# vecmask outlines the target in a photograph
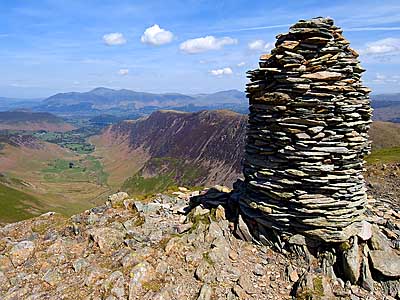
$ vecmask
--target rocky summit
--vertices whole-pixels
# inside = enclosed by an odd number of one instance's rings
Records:
[[[363,175],[363,157],[369,152],[368,132],[372,111],[368,94],[370,90],[362,85],[360,78],[364,69],[360,66],[357,53],[349,47],[349,42],[343,37],[341,29],[334,25],[333,20],[328,18],[317,18],[309,20],[302,20],[291,27],[288,33],[278,35],[276,45],[270,55],[262,55],[259,69],[248,72],[251,81],[247,87],[250,106],[244,167],[245,182],[243,195],[240,200],[241,210],[248,219],[255,220],[262,226],[280,231],[295,231],[327,241],[338,242],[346,240],[358,230],[366,202],[366,190]]]
[[[398,260],[393,260],[393,252],[399,249],[400,211],[391,209],[386,203],[369,203],[366,212],[371,226],[365,226],[358,239],[369,239],[368,246],[354,250],[355,244],[346,246],[345,270],[362,279],[363,287],[326,275],[325,271],[332,268],[330,264],[318,262],[317,253],[308,251],[304,237],[297,235],[286,242],[285,250],[278,252],[274,248],[240,239],[236,233],[246,233],[246,226],[236,221],[237,215],[230,204],[231,190],[225,187],[217,186],[208,190],[192,191],[182,188],[173,195],[159,194],[152,201],[145,203],[137,201],[122,192],[110,196],[106,204],[67,218],[51,212],[35,218],[7,225],[0,229],[0,299],[105,299],[109,300],[134,299],[196,299],[200,300],[223,299],[312,299],[392,299],[400,294]],[[359,261],[358,251],[365,251],[369,246],[370,259]],[[296,251],[307,256],[304,260]],[[357,269],[358,262],[362,267]]]

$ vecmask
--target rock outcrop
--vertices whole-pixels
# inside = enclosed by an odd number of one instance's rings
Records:
[[[387,253],[394,251],[395,235],[400,229],[399,210],[367,209],[368,219],[373,225],[371,229],[373,237],[369,244],[373,266],[370,273],[369,260],[359,274],[372,286],[373,291],[328,276],[319,265],[316,253],[307,253],[309,261],[292,254],[289,249],[306,249],[304,236],[293,236],[281,254],[270,247],[236,238],[233,231],[235,227],[235,212],[230,204],[231,190],[225,187],[216,186],[208,190],[177,192],[173,195],[160,194],[148,203],[139,202],[125,193],[112,194],[106,204],[67,218],[55,213],[48,213],[38,217],[0,227],[0,299],[61,299],[154,300],[193,299],[204,300],[216,299],[239,300],[293,299],[293,294],[299,299],[365,299],[376,300],[385,299],[384,291],[394,297],[400,292],[396,262],[391,265],[391,260],[383,261],[377,255],[385,249]],[[393,276],[380,284],[373,280],[382,273]],[[385,210],[383,218],[376,214]],[[380,207],[380,202],[372,207]]]
[[[257,222],[259,227],[288,232],[297,232],[330,242],[341,242],[356,234],[363,217],[367,196],[363,175],[363,158],[369,151],[368,132],[372,111],[368,94],[370,90],[361,84],[361,73],[365,70],[359,65],[358,54],[349,47],[349,43],[342,35],[342,30],[335,26],[332,19],[324,18],[317,18],[309,20],[302,20],[291,27],[288,33],[278,35],[275,47],[270,54],[261,56],[260,68],[248,72],[250,79],[247,89],[250,105],[246,150],[244,160],[244,190],[240,199],[241,213],[249,220]],[[259,233],[266,230],[259,228]]]

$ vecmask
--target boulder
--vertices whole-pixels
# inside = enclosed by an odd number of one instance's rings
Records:
[[[120,230],[119,230],[112,228],[104,227],[102,228],[96,228],[90,231],[90,236],[93,240],[99,247],[100,251],[104,252],[103,253],[112,251],[112,250],[116,249],[124,242],[125,232]]]
[[[372,236],[372,225],[368,222],[364,220],[364,221],[361,222],[361,229],[359,233],[358,232],[358,237],[365,241],[369,240]]]
[[[376,250],[389,251],[392,249],[390,240],[386,237],[377,225],[373,225],[372,228],[372,235],[370,240],[371,248],[371,249]]]
[[[35,246],[34,242],[30,241],[21,241],[13,246],[10,252],[10,258],[12,262],[12,264],[16,267],[21,265],[30,257],[31,257],[34,252],[35,248]]]
[[[369,253],[373,268],[378,271],[385,276],[392,278],[400,278],[400,255],[393,250],[389,251],[379,250],[371,250]]]
[[[296,299],[321,300],[328,300],[337,299],[333,293],[329,278],[322,275],[318,275],[310,273],[306,273],[301,277],[297,283],[296,288],[294,292]]]
[[[124,205],[124,200],[129,198],[129,195],[125,192],[119,192],[109,196],[108,199],[108,200],[113,208],[123,207]]]
[[[197,300],[210,300],[212,295],[212,289],[208,284],[204,284],[201,288]]]
[[[347,249],[343,250],[342,254],[343,258],[343,271],[347,280],[348,280],[353,284],[354,284],[358,281],[360,274],[360,270],[361,264],[359,251],[358,240],[356,235],[353,239],[353,242],[351,246]]]
[[[138,264],[134,267],[132,269],[130,273],[131,278],[129,282],[129,300],[137,299],[136,296],[137,296],[137,292],[142,286],[142,284],[150,279],[154,271],[153,267],[147,262],[145,261]]]

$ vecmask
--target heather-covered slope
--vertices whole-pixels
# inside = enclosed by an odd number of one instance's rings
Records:
[[[116,187],[123,184],[124,189],[135,193],[144,194],[162,190],[175,184],[199,185],[226,184],[230,185],[241,173],[241,158],[243,151],[246,116],[227,111],[204,111],[197,113],[185,113],[174,111],[159,111],[152,114],[147,118],[134,121],[126,121],[109,127],[99,136],[92,139],[97,148],[96,154],[102,157],[107,170],[110,174],[109,183]],[[124,182],[122,174],[132,176]]]

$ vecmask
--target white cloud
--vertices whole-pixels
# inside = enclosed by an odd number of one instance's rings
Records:
[[[217,38],[213,36],[205,36],[207,37],[202,37],[194,39],[190,39],[180,44],[180,50],[189,54],[195,54],[212,50],[221,50],[224,46],[229,45],[237,44],[239,40],[228,37]]]
[[[126,39],[124,37],[122,33],[111,33],[103,35],[103,39],[104,43],[110,46],[115,45],[121,45],[126,43]]]
[[[387,38],[372,42],[367,44],[365,49],[360,51],[361,54],[382,55],[390,54],[398,52],[400,52],[400,39],[398,38]]]
[[[141,37],[141,42],[146,44],[153,45],[157,46],[169,43],[172,41],[174,36],[172,32],[166,30],[159,27],[159,25],[155,24],[154,25],[146,29],[142,36]]]
[[[129,74],[129,69],[120,69],[118,72],[118,74],[124,76]]]
[[[377,84],[388,84],[399,83],[400,81],[400,76],[398,75],[393,75],[389,76],[379,73],[377,73],[372,81]]]
[[[274,45],[273,43],[269,43],[264,41],[264,40],[259,39],[252,42],[248,43],[248,48],[253,51],[266,51],[268,52],[273,49]]]
[[[242,67],[245,66],[246,63],[245,62],[241,62],[237,64],[238,67]]]
[[[352,28],[346,28],[345,30],[346,32],[368,31],[399,31],[400,29],[400,27],[356,27]]]
[[[229,67],[224,67],[226,68],[211,70],[210,73],[215,76],[229,75],[233,74],[233,72],[231,68]]]

